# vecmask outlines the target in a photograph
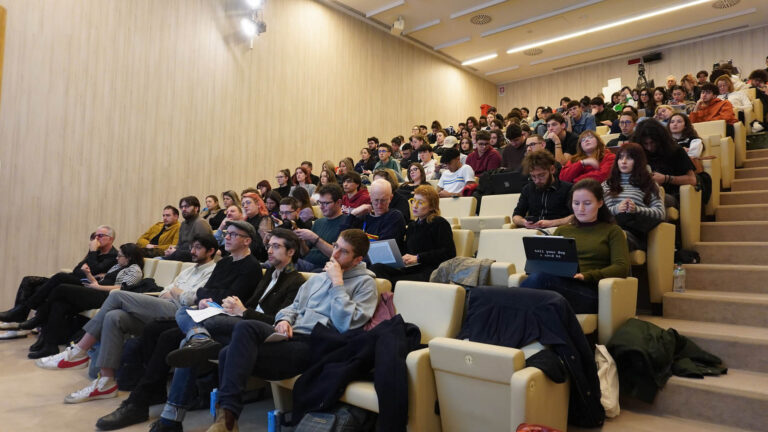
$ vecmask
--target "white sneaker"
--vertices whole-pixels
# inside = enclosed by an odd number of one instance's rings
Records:
[[[756,121],[752,123],[752,132],[754,133],[758,133],[763,131],[764,129],[764,127],[758,122]]]
[[[100,377],[100,376],[88,386],[78,391],[71,393],[65,397],[65,403],[73,404],[98,399],[114,398],[118,396],[118,387],[116,382],[113,377]]]
[[[64,350],[64,351],[54,355],[38,359],[35,363],[38,367],[51,370],[68,369],[77,369],[84,368],[88,366],[89,357],[86,352],[81,350],[73,345],[71,345]]]

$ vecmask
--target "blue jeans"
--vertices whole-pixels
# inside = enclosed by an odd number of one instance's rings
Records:
[[[186,311],[186,308],[182,308],[177,311],[175,318],[180,330],[185,334],[185,338],[182,342],[182,346],[193,336],[197,334],[201,334],[214,339],[224,345],[229,344],[232,332],[237,323],[244,320],[240,317],[231,316],[224,314],[216,315],[199,323],[195,322],[192,318]]]
[[[562,277],[544,273],[535,273],[528,276],[521,285],[522,288],[541,289],[558,292],[567,300],[576,314],[593,314],[598,312],[598,302],[597,285],[572,278]]]

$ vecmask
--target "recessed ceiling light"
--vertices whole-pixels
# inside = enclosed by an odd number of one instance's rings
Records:
[[[512,48],[506,51],[511,54],[533,48],[579,37],[611,28],[623,26],[630,23],[669,13],[708,2],[712,0],[696,0],[694,1],[638,15],[621,20],[564,35],[550,39]]]
[[[491,54],[490,54],[474,58],[462,62],[462,66],[465,66],[492,59],[498,57],[498,53],[493,53]]]
[[[492,17],[486,14],[479,14],[470,18],[470,22],[473,24],[478,25],[484,25],[489,23],[492,21]]]
[[[720,9],[724,9],[732,7],[738,4],[742,0],[716,0],[712,5],[713,8]]]

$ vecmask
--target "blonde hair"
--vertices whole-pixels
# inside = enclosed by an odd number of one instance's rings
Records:
[[[719,76],[715,81],[714,83],[717,87],[718,82],[723,81],[723,80],[727,82],[728,86],[728,93],[734,92],[734,88],[733,83],[728,74]]]
[[[435,217],[440,216],[439,200],[440,200],[439,196],[435,188],[429,184],[418,186],[414,191],[414,195],[420,195],[425,198],[431,210],[430,214],[426,218],[426,222],[431,223]]]

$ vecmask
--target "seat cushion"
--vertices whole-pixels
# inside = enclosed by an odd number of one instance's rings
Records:
[[[576,316],[583,330],[584,334],[591,334],[597,330],[597,322],[598,314],[577,314]]]
[[[647,258],[646,257],[646,252],[641,250],[635,250],[631,252],[630,252],[629,256],[630,264],[636,266],[642,265],[645,264]]]
[[[354,381],[348,385],[340,400],[358,407],[375,412],[379,412],[378,400],[376,391],[372,382],[358,381]]]

